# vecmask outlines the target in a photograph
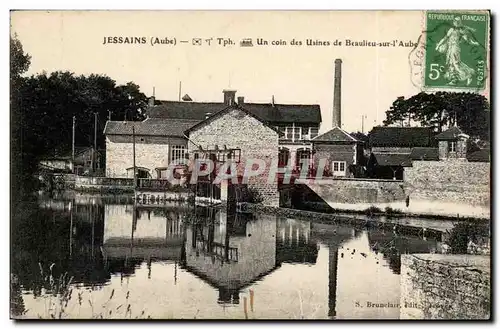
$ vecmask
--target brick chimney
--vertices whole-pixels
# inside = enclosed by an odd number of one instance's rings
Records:
[[[244,98],[243,96],[239,96],[238,98],[237,96],[237,100],[239,105],[243,105],[244,103]]]
[[[230,106],[235,104],[235,100],[236,90],[223,90],[224,98],[224,103],[226,106]]]
[[[333,127],[337,127],[341,128],[341,69],[342,61],[340,58],[335,60],[334,83],[333,108]]]

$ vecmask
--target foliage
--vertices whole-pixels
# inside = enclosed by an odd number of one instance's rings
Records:
[[[133,316],[133,312],[130,300],[130,293],[128,290],[124,295],[124,302],[113,303],[118,297],[118,292],[113,289],[109,297],[103,303],[99,304],[95,303],[92,293],[93,290],[85,290],[77,289],[72,282],[73,277],[68,277],[67,273],[63,274],[58,277],[54,277],[52,270],[55,265],[53,262],[48,270],[44,270],[42,264],[39,264],[41,280],[40,285],[34,288],[34,297],[43,299],[45,307],[45,313],[41,314],[36,314],[39,319],[71,319],[79,316],[83,307],[91,307],[91,319],[150,319],[150,316],[146,316],[144,310],[138,315]],[[21,315],[28,315],[30,310],[24,310]],[[76,294],[73,294],[73,290],[76,290]],[[73,304],[69,303],[74,299]],[[84,298],[86,294],[88,298]]]
[[[392,207],[387,206],[385,209],[385,213],[390,215],[391,214],[401,214],[404,213],[400,210],[391,208]]]
[[[36,170],[38,160],[45,156],[72,154],[72,127],[73,115],[76,119],[75,144],[78,147],[94,145],[94,113],[98,117],[97,134],[97,148],[104,148],[106,142],[102,133],[109,114],[112,120],[143,120],[148,99],[140,90],[139,86],[131,82],[120,86],[111,78],[101,74],[77,75],[71,72],[56,71],[49,74],[45,72],[27,77],[20,76],[28,70],[31,59],[29,55],[24,53],[21,42],[15,36],[11,41],[11,127],[11,156],[13,191],[19,191],[15,186],[24,187],[23,181],[31,177]]]
[[[451,252],[454,254],[466,254],[469,241],[476,243],[482,238],[489,237],[490,233],[490,229],[488,223],[481,222],[477,221],[464,221],[456,224],[450,232],[450,236],[448,242],[451,248]]]
[[[359,141],[364,142],[366,146],[368,144],[369,138],[367,134],[363,133],[358,131],[359,132],[351,133],[350,135]]]
[[[370,207],[364,210],[365,215],[370,216],[374,214],[382,213],[383,211],[379,208],[375,206],[370,206]]]
[[[31,63],[31,57],[29,54],[25,54],[21,43],[15,34],[14,37],[10,36],[10,75],[11,79],[18,79],[28,70]]]
[[[416,121],[425,126],[433,127],[435,131],[440,132],[448,125],[454,125],[455,123],[467,134],[475,138],[479,138],[485,140],[489,140],[489,130],[490,108],[488,100],[483,96],[476,93],[462,92],[444,92],[428,93],[422,92],[407,99],[403,97],[398,97],[386,113],[386,120],[384,120],[384,125],[398,124],[410,121]]]

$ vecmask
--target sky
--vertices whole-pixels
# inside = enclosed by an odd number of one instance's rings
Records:
[[[182,95],[187,93],[195,101],[223,101],[222,89],[236,89],[238,96],[245,96],[245,102],[270,102],[273,95],[276,103],[293,104],[320,104],[322,113],[321,133],[332,128],[334,59],[342,58],[342,127],[349,132],[361,131],[364,116],[364,132],[385,120],[385,112],[398,96],[409,97],[421,91],[412,83],[409,56],[414,47],[393,47],[347,46],[345,40],[383,42],[416,42],[424,29],[424,13],[420,11],[308,11],[256,11],[252,12],[230,11],[183,12],[179,11],[18,11],[11,14],[11,33],[16,33],[24,48],[32,57],[31,66],[27,74],[67,70],[80,74],[106,74],[121,84],[133,80],[147,96],[151,96],[154,88],[156,99],[177,101],[179,93],[179,81],[182,81]],[[147,44],[103,44],[105,37],[144,37]],[[153,38],[176,40],[176,45],[150,45]],[[305,46],[306,39],[329,41],[329,46]],[[252,38],[254,47],[239,47],[242,38]],[[235,44],[223,46],[218,44],[217,38],[232,39]],[[270,44],[263,46],[256,45],[256,38],[267,39]],[[271,45],[271,40],[285,40],[288,45]],[[193,38],[202,38],[202,45],[193,45]],[[291,45],[291,39],[303,41],[301,46]],[[335,40],[342,41],[342,46],[332,46]],[[213,38],[210,46],[203,40]]]

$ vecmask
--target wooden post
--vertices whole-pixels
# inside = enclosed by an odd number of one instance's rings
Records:
[[[135,149],[135,127],[136,126],[132,125],[132,129],[133,147],[133,176],[134,184],[133,182],[134,190],[135,190],[137,186],[136,173],[136,166]]]
[[[94,146],[92,154],[92,172],[94,173],[96,166],[96,158],[97,140],[97,112],[95,112],[94,115]]]
[[[75,171],[74,165],[75,161],[75,135],[76,117],[74,116],[73,115],[72,133],[72,168],[73,174]]]

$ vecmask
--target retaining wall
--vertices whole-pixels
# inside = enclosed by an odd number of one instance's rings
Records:
[[[297,181],[303,183],[327,203],[384,203],[405,200],[405,195],[402,181],[386,180],[345,178],[347,179],[324,179],[313,181]]]
[[[401,297],[400,304],[401,308],[400,319],[490,319],[490,256],[470,255],[428,254],[412,254],[410,255],[401,255]]]
[[[413,166],[405,169],[405,181],[404,188],[412,200],[438,201],[461,204],[490,207],[490,163],[462,161],[458,159],[453,159],[441,161],[413,161]]]

